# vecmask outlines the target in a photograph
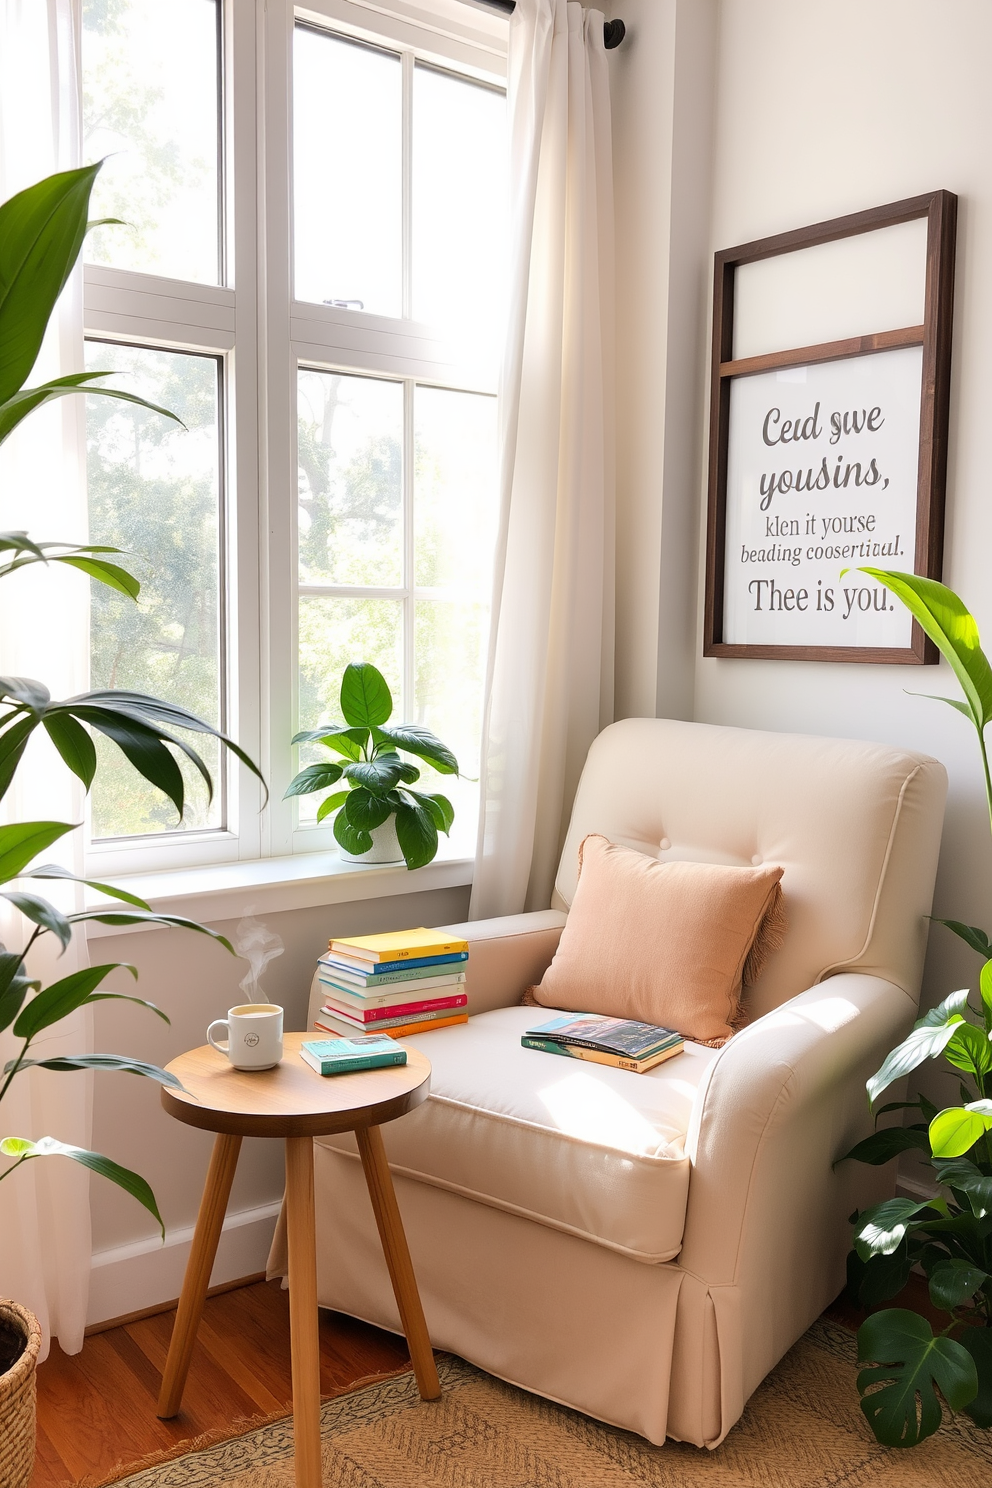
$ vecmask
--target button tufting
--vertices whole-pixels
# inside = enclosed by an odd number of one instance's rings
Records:
[[[753,866],[759,866],[762,864],[763,860],[761,855],[756,853],[752,855],[751,861]]]
[[[660,842],[659,845],[660,850],[668,850],[671,846],[671,842],[667,837],[663,837]]]

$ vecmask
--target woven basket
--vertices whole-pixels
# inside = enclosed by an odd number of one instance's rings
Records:
[[[29,1310],[10,1300],[0,1299],[0,1314],[6,1322],[22,1332],[26,1339],[24,1351],[10,1369],[0,1375],[0,1485],[4,1488],[26,1488],[32,1473],[35,1454],[36,1384],[36,1366],[42,1339],[41,1329],[37,1319]]]

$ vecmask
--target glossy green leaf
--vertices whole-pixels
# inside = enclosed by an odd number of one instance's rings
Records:
[[[342,777],[343,767],[335,762],[329,761],[310,765],[296,775],[285,792],[284,799],[291,797],[304,795],[325,789],[336,783]]]
[[[383,795],[404,778],[405,768],[403,762],[396,755],[382,755],[375,759],[346,765],[343,772],[346,778],[354,784],[363,787],[374,794]]]
[[[14,1035],[19,1038],[30,1039],[43,1029],[52,1025],[86,1002],[107,975],[119,968],[127,969],[136,979],[137,973],[134,967],[123,963],[109,963],[92,967],[83,968],[51,984],[36,996],[20,1014],[13,1027]]]
[[[147,911],[150,907],[144,900],[134,894],[97,881],[81,878],[58,864],[46,864],[33,869],[23,876],[43,880],[64,880],[83,884],[112,898]]]
[[[968,1022],[962,1022],[945,1048],[944,1053],[950,1065],[969,1074],[983,1077],[992,1070],[992,1046],[985,1031]]]
[[[148,909],[124,909],[108,906],[104,908],[95,908],[68,915],[69,922],[73,924],[90,921],[112,925],[157,924],[167,927],[186,929],[207,935],[234,955],[234,947],[226,936],[211,927],[182,916],[155,912]]]
[[[134,404],[171,419],[185,427],[176,414],[143,398],[120,389],[89,385],[91,379],[114,375],[107,372],[88,372],[68,375],[30,389],[24,388],[0,404],[0,443],[4,440],[18,425],[36,409],[59,398],[78,393],[103,396]]]
[[[929,1134],[932,1152],[935,1158],[957,1158],[967,1153],[992,1125],[992,1100],[978,1100],[959,1107],[952,1107],[939,1112],[930,1125]]]
[[[56,935],[64,950],[70,942],[72,934],[71,926],[66,916],[47,901],[41,897],[22,892],[4,891],[1,896],[11,903],[29,920]]]
[[[181,821],[184,811],[185,786],[182,775],[174,757],[152,730],[129,719],[118,718],[101,709],[86,709],[79,712],[96,729],[114,742],[134,768],[147,780],[171,800]],[[212,787],[207,793],[212,797]]]
[[[333,827],[333,834],[336,840],[346,851],[355,855],[361,855],[370,850],[372,846],[372,838],[369,832],[354,828],[348,820],[346,814],[343,810],[339,810],[334,820]]]
[[[399,724],[380,728],[377,733],[398,747],[426,760],[434,769],[443,774],[458,774],[458,764],[455,756],[432,732],[418,725]]]
[[[28,991],[38,989],[41,984],[37,981],[33,980],[22,970],[22,954],[0,950],[0,1031],[9,1027],[20,1011]]]
[[[913,1266],[904,1242],[890,1255],[874,1255],[865,1263],[852,1249],[848,1258],[848,1285],[853,1298],[860,1307],[872,1308],[899,1295],[905,1286]]]
[[[154,1216],[164,1240],[165,1228],[152,1190],[144,1178],[101,1154],[62,1143],[51,1137],[45,1137],[34,1143],[26,1139],[8,1137],[0,1141],[0,1153],[24,1161],[43,1157],[62,1156],[72,1160],[114,1183],[135,1198]]]
[[[902,1309],[890,1309],[871,1315],[858,1331],[858,1360],[871,1366],[860,1371],[857,1382],[862,1409],[879,1443],[891,1447],[911,1447],[934,1433],[940,1425],[942,1413],[937,1388],[952,1410],[959,1411],[968,1405],[978,1394],[978,1377],[974,1359],[966,1349],[949,1337],[934,1337],[930,1323],[915,1313]]]
[[[11,824],[0,826],[0,883],[19,877],[37,855],[73,829],[73,825],[48,821],[36,821]]]
[[[346,815],[350,826],[361,832],[370,832],[384,823],[392,813],[392,808],[386,801],[363,788],[359,787],[348,793],[342,814]]]
[[[912,1071],[927,1059],[941,1054],[954,1034],[956,1026],[963,1022],[963,1009],[967,1005],[968,989],[962,989],[949,997],[917,1024],[904,1041],[889,1053],[880,1069],[867,1083],[869,1099],[872,1103],[893,1083]]]
[[[321,822],[334,811],[340,808],[348,798],[350,791],[346,789],[332,794],[324,799],[320,804],[317,811],[317,821]]]
[[[397,837],[408,869],[415,869],[430,863],[436,855],[438,844],[438,834],[432,815],[422,807],[404,802],[395,810]]]
[[[25,1059],[19,1068],[39,1067],[59,1072],[73,1072],[81,1070],[91,1070],[99,1072],[125,1072],[152,1079],[163,1085],[180,1090],[184,1088],[179,1080],[168,1071],[146,1062],[122,1056],[101,1054],[53,1056],[46,1059]],[[14,1062],[9,1060],[3,1069],[8,1073]]]
[[[368,741],[370,732],[368,728],[359,727],[353,728],[329,724],[313,730],[302,731],[293,736],[291,742],[294,746],[301,743],[318,742],[326,745],[345,758],[356,761],[363,757],[363,750]]]
[[[986,959],[992,958],[992,943],[986,933],[978,927],[968,926],[959,921],[932,917],[933,921],[943,925],[954,933],[979,954]]]
[[[863,567],[862,572],[869,574],[901,599],[951,666],[962,688],[976,728],[980,730],[992,719],[992,668],[981,647],[977,623],[955,592],[937,581],[913,574]]]
[[[986,1029],[992,1028],[992,960],[987,960],[983,966],[980,975],[980,992]]]
[[[869,1207],[858,1216],[854,1238],[855,1248],[865,1262],[874,1254],[892,1254],[902,1242],[908,1230],[921,1214],[932,1209],[937,1214],[948,1215],[947,1205],[940,1198],[919,1202],[903,1198],[893,1198]]]
[[[975,1364],[979,1385],[978,1392],[974,1399],[964,1406],[965,1412],[982,1428],[992,1427],[992,1327],[968,1327],[962,1330],[958,1340],[963,1348],[970,1354]]]
[[[45,729],[65,764],[83,783],[86,790],[90,789],[96,772],[97,760],[95,747],[88,732],[69,714],[47,715],[43,720]]]
[[[926,1131],[900,1127],[890,1127],[875,1132],[857,1144],[840,1161],[850,1159],[876,1166],[882,1165],[902,1153],[914,1149],[930,1153],[930,1145]]]
[[[9,724],[0,735],[0,799],[4,796],[9,788],[32,733],[37,726],[37,718],[30,714],[19,718]]]
[[[367,727],[380,726],[386,723],[392,711],[392,698],[386,681],[378,669],[369,663],[353,663],[346,667],[342,679],[340,699],[342,713],[348,725]]]
[[[952,1257],[938,1263],[929,1274],[929,1292],[931,1301],[936,1308],[950,1312],[971,1298],[988,1278],[988,1273],[964,1259]]]
[[[0,403],[5,402],[21,389],[38,355],[51,313],[80,251],[86,230],[90,195],[100,164],[54,174],[14,195],[0,206]]]
[[[934,1159],[933,1166],[940,1184],[965,1197],[975,1216],[980,1219],[992,1213],[992,1177],[986,1175],[971,1161],[964,1157],[950,1159]]]

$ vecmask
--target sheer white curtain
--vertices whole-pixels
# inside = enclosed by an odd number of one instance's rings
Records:
[[[610,108],[602,13],[560,0],[519,0],[510,21],[508,82],[511,245],[508,336],[501,385],[501,528],[497,552],[483,756],[480,833],[471,908],[474,919],[548,906],[563,831],[581,766],[592,739],[612,718],[614,621],[613,214]]]
[[[80,164],[79,0],[0,0],[0,201],[51,173]],[[82,1347],[91,1253],[88,1174],[75,1163],[55,1158],[30,1161],[0,1187],[0,1291],[35,1310],[45,1331],[45,1349],[54,1334],[69,1353]],[[0,529],[29,531],[36,540],[86,541],[84,400],[68,397],[29,417],[0,450]],[[0,582],[0,673],[31,676],[43,681],[57,698],[86,689],[88,664],[88,584],[81,574],[37,567]],[[85,1148],[91,1145],[91,1076],[32,1071],[17,1077],[0,1108],[0,1136],[54,1137]],[[0,808],[0,820],[40,819],[82,822],[83,794],[45,740],[33,744]],[[37,382],[83,368],[81,273],[77,268],[58,305],[31,380]],[[48,935],[31,961],[31,972],[49,982],[85,963],[85,939],[80,934],[62,958]],[[92,1047],[88,1015],[78,1014],[38,1041],[47,1053],[83,1052]],[[1,900],[0,937],[11,949],[23,944],[23,921]],[[5,1061],[19,1044],[8,1031],[0,1036],[0,1055]],[[75,833],[59,859],[72,867],[81,834]],[[57,899],[59,885],[37,885],[47,898]],[[45,858],[59,858],[56,847]]]

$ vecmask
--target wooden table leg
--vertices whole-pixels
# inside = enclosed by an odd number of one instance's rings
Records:
[[[369,1193],[403,1328],[410,1352],[421,1398],[428,1401],[440,1398],[441,1390],[432,1348],[380,1130],[374,1127],[356,1129],[355,1133],[362,1161]]]
[[[235,1172],[242,1140],[240,1136],[217,1134],[215,1140],[192,1243],[160,1391],[157,1413],[163,1419],[174,1417],[179,1412],[192,1354]]]
[[[295,1479],[297,1488],[321,1488],[319,1332],[316,1277],[313,1142],[311,1137],[289,1137],[286,1142],[288,1272],[290,1299],[291,1347],[295,1450]]]

